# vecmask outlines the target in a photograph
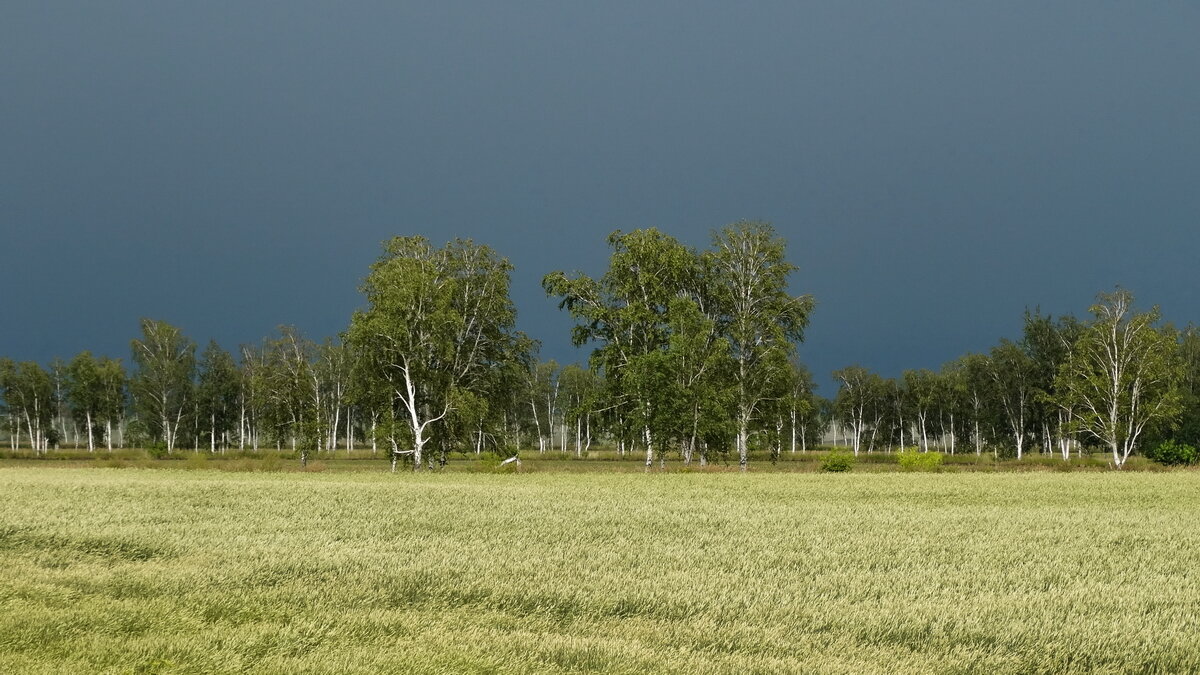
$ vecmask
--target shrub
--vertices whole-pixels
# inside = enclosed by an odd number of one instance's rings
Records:
[[[1178,443],[1173,440],[1168,440],[1145,452],[1148,459],[1170,466],[1196,464],[1200,459],[1200,452],[1194,447],[1185,443]]]
[[[475,466],[472,470],[476,472],[487,473],[517,473],[521,466],[516,462],[503,463],[507,456],[501,456],[493,452],[486,452],[481,454]]]
[[[832,452],[821,461],[820,467],[822,471],[831,472],[846,472],[851,470],[855,462],[854,456],[850,453],[842,452]]]
[[[914,448],[897,453],[897,461],[902,470],[909,471],[938,471],[942,464],[943,458],[941,453],[937,452],[919,452]]]

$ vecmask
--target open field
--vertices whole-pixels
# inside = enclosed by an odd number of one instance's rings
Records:
[[[663,474],[536,472],[525,475],[234,472],[43,467],[0,468],[0,672],[624,672],[1175,672],[1200,670],[1200,473],[1030,473]]]

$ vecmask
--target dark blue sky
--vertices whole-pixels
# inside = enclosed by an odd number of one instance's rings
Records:
[[[712,229],[741,218],[769,220],[788,238],[797,292],[812,292],[820,302],[801,353],[819,375],[855,362],[895,375],[905,367],[929,367],[1018,333],[1024,306],[1083,313],[1096,292],[1121,283],[1180,323],[1198,319],[1196,270],[1200,241],[1200,7],[1196,3],[726,2],[471,3],[176,1],[94,3],[6,0],[0,14],[0,355],[42,360],[87,348],[125,358],[141,315],[171,320],[200,342],[212,337],[232,348],[290,322],[314,338],[336,333],[361,301],[355,288],[387,236],[420,233],[439,241],[462,235],[491,244],[515,263],[514,293],[524,329],[544,342],[546,355],[572,360],[567,320],[541,292],[539,278],[551,269],[602,270],[610,230],[654,226],[701,246]]]

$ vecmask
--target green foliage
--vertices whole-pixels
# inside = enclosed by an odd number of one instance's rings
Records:
[[[1194,446],[1172,440],[1167,440],[1146,451],[1145,456],[1152,460],[1168,466],[1189,465],[1200,462],[1200,452]]]
[[[916,471],[935,472],[940,470],[943,462],[943,455],[938,452],[920,452],[915,448],[910,448],[899,452],[896,456],[898,465],[905,471]]]
[[[1134,311],[1132,294],[1121,288],[1112,293],[1101,293],[1091,310],[1096,319],[1081,334],[1054,385],[1062,394],[1062,407],[1072,410],[1077,429],[1107,445],[1117,466],[1124,464],[1144,431],[1173,418],[1183,409],[1184,398],[1180,387],[1186,368],[1180,357],[1177,333],[1171,326],[1162,324],[1158,306],[1146,312]]]
[[[848,452],[838,451],[834,451],[825,456],[820,463],[821,470],[827,472],[848,472],[852,470],[855,463],[855,459],[854,455]]]
[[[168,452],[173,451],[185,417],[191,411],[194,394],[193,377],[196,368],[195,343],[183,335],[180,329],[165,322],[142,318],[140,326],[144,337],[131,341],[132,360],[136,368],[130,384],[139,413],[153,439],[165,441]]]
[[[516,311],[509,296],[511,264],[486,246],[459,239],[435,249],[424,237],[396,237],[384,243],[384,251],[361,286],[369,307],[353,315],[346,341],[361,360],[359,370],[371,389],[382,393],[382,407],[404,421],[413,440],[414,469],[433,464],[433,455],[425,456],[427,446],[433,439],[440,450],[439,461],[444,461],[448,446],[468,442],[467,434],[479,432],[466,423],[479,421],[487,412],[480,402],[505,397],[505,379],[501,377],[514,362],[525,362],[531,343],[515,330]],[[449,419],[459,405],[469,401],[473,409],[455,420]]]

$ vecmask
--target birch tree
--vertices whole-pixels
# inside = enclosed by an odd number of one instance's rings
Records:
[[[980,354],[968,354],[959,360],[963,381],[965,402],[964,409],[967,415],[973,447],[977,456],[982,454],[984,437],[983,432],[991,381],[990,376],[991,367],[987,356]]]
[[[4,415],[11,451],[16,452],[19,443],[20,425],[20,419],[15,402],[12,388],[14,383],[16,368],[15,363],[9,358],[0,356],[0,414]]]
[[[66,369],[65,386],[65,396],[76,419],[84,425],[86,433],[88,452],[95,452],[94,430],[105,395],[104,383],[102,381],[98,362],[89,351],[83,351],[71,360]]]
[[[210,453],[215,453],[219,446],[222,452],[226,449],[229,437],[236,421],[241,384],[240,375],[233,357],[214,341],[210,341],[201,356],[198,366],[199,371],[197,393],[200,414],[197,422],[201,428],[207,431]]]
[[[744,221],[728,226],[713,236],[713,254],[714,292],[719,300],[731,357],[735,364],[733,375],[736,393],[737,450],[742,471],[747,467],[749,433],[760,404],[780,390],[778,379],[785,376],[787,369],[781,367],[791,355],[795,345],[801,340],[815,302],[810,295],[794,296],[788,292],[789,275],[797,268],[785,260],[785,243],[768,224]]]
[[[1180,335],[1179,351],[1182,374],[1180,388],[1182,413],[1179,427],[1173,434],[1177,441],[1196,446],[1200,445],[1200,331],[1194,326],[1188,326]]]
[[[843,427],[849,429],[851,437],[851,445],[854,455],[858,455],[868,422],[867,410],[871,404],[873,377],[877,377],[861,366],[850,366],[833,372],[833,377],[841,383],[839,390],[835,397],[834,402],[839,422]]]
[[[1070,411],[1061,405],[1066,400],[1057,390],[1057,375],[1068,359],[1082,329],[1082,325],[1071,315],[1061,316],[1056,320],[1035,310],[1031,312],[1027,310],[1024,319],[1024,331],[1022,343],[1034,364],[1033,376],[1034,398],[1033,409],[1034,427],[1045,453],[1052,453],[1057,449],[1063,459],[1069,459],[1072,440],[1067,430],[1071,417]]]
[[[15,433],[19,441],[20,428],[24,428],[28,438],[30,447],[35,453],[43,454],[49,449],[52,424],[56,408],[53,383],[49,373],[38,364],[31,361],[16,363],[9,362],[3,366],[4,388],[5,400],[11,414],[16,415],[17,421]]]
[[[1059,374],[1058,384],[1077,428],[1108,446],[1116,467],[1123,467],[1148,425],[1173,418],[1180,410],[1179,382],[1182,374],[1175,331],[1160,325],[1161,314],[1157,306],[1146,312],[1134,312],[1132,293],[1119,289],[1112,293],[1102,293],[1090,309],[1095,319],[1083,332]]]
[[[265,422],[269,405],[269,379],[270,371],[267,357],[268,353],[265,341],[262,345],[241,345],[240,350],[239,386],[238,402],[239,424],[239,449],[245,449],[248,440],[253,451],[258,452],[261,438],[261,432]]]
[[[1014,444],[1017,460],[1022,459],[1032,417],[1032,407],[1036,394],[1035,385],[1036,365],[1020,345],[1003,339],[1000,344],[992,349],[988,363],[994,386],[994,398]]]
[[[123,429],[126,410],[127,386],[127,377],[121,360],[104,357],[98,361],[97,370],[100,386],[100,397],[96,411],[99,423],[104,424],[106,449],[112,451],[114,442],[114,426],[122,435],[121,443],[124,443]]]
[[[577,364],[569,364],[561,370],[562,395],[565,401],[564,410],[573,437],[576,457],[583,457],[588,451],[592,443],[592,417],[597,406],[600,389],[598,379],[592,371]]]
[[[689,465],[697,454],[702,466],[708,463],[707,439],[727,432],[729,428],[732,362],[729,357],[729,344],[721,337],[719,319],[704,310],[711,305],[711,295],[704,290],[705,280],[699,279],[698,291],[691,297],[674,299],[668,307],[670,334],[668,343],[669,367],[673,380],[666,393],[675,398],[666,405],[677,416],[670,433],[679,442],[684,463]]]
[[[287,439],[293,451],[298,452],[301,465],[306,467],[310,452],[319,451],[323,436],[321,424],[322,393],[314,367],[316,345],[304,339],[293,326],[279,326],[279,338],[268,342],[268,388],[278,435]]]
[[[361,286],[369,307],[354,314],[347,339],[371,356],[373,374],[387,385],[392,415],[403,419],[411,436],[413,468],[418,471],[430,458],[425,449],[462,394],[483,387],[490,370],[515,357],[519,336],[514,329],[516,311],[509,297],[511,264],[488,247],[458,239],[437,250],[424,237],[395,237],[384,244],[384,251]],[[393,471],[400,452],[393,447]]]
[[[132,389],[144,422],[154,438],[164,441],[168,454],[174,451],[179,430],[190,407],[196,363],[194,342],[184,336],[180,329],[162,321],[143,319],[141,325],[143,337],[132,341],[131,345],[133,362],[137,369],[131,381]]]
[[[928,452],[930,445],[929,437],[933,426],[933,420],[938,410],[940,390],[940,379],[937,373],[926,369],[908,370],[903,372],[904,388],[909,400],[908,408],[912,413],[922,452]]]
[[[328,339],[317,347],[315,361],[313,365],[317,386],[321,393],[322,405],[319,412],[323,420],[321,425],[325,432],[324,445],[328,451],[336,450],[339,428],[344,424],[347,430],[347,450],[350,449],[350,432],[349,395],[351,363],[349,352],[345,345]]]
[[[625,432],[635,430],[646,450],[645,462],[648,470],[668,439],[662,435],[668,427],[661,405],[674,403],[662,395],[664,385],[674,373],[669,357],[665,356],[670,344],[670,308],[674,300],[694,297],[699,264],[696,253],[672,238],[652,228],[625,233],[616,231],[607,238],[612,251],[607,272],[599,279],[553,271],[542,280],[547,294],[561,298],[559,307],[570,312],[577,322],[571,336],[576,347],[596,342],[590,363],[604,377],[607,403],[615,422],[614,428],[623,444]]]
[[[786,408],[790,416],[790,453],[795,454],[798,444],[801,452],[807,452],[810,439],[821,434],[824,430],[820,420],[820,406],[815,391],[817,386],[809,369],[798,360],[792,359],[793,372],[786,400]]]

